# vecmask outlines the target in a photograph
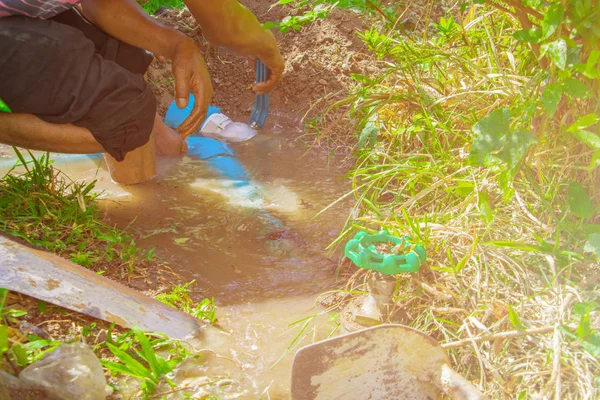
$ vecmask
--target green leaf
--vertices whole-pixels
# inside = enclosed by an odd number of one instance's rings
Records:
[[[571,97],[579,99],[584,98],[590,97],[591,93],[586,85],[577,79],[571,77],[564,80],[563,84],[564,88],[564,92]]]
[[[589,169],[592,170],[597,169],[595,168],[600,167],[600,150],[596,150],[598,151],[595,151],[592,157],[592,159],[590,163]]]
[[[536,141],[534,136],[530,130],[510,131],[510,110],[503,108],[493,112],[479,121],[473,126],[473,130],[475,137],[471,147],[470,160],[474,165],[485,165],[490,163],[495,159],[499,159],[513,168],[517,166],[529,147]]]
[[[482,119],[475,123],[472,129],[475,135],[471,149],[469,159],[476,165],[484,165],[490,154],[502,148],[505,142],[505,137],[510,130],[510,111],[504,107],[496,110]]]
[[[572,212],[581,218],[591,218],[594,214],[594,209],[593,204],[589,195],[585,187],[580,183],[576,182],[572,182],[568,188],[569,205]]]
[[[493,214],[493,210],[489,201],[489,196],[488,192],[484,190],[478,193],[478,209],[483,220],[488,224],[492,222],[494,217]]]
[[[148,368],[141,363],[126,352],[122,350],[116,346],[110,343],[105,343],[109,349],[122,363],[126,365],[133,375],[138,377],[147,379],[153,382],[156,382],[154,377]]]
[[[592,132],[586,130],[584,129],[596,124],[600,121],[600,117],[594,113],[590,113],[580,118],[566,130],[574,135],[578,140],[592,148],[600,149],[600,136]]]
[[[379,129],[376,123],[378,116],[376,112],[373,112],[369,118],[362,131],[359,138],[358,145],[361,148],[374,146],[379,132]]]
[[[581,348],[595,358],[598,359],[600,358],[600,333],[597,331],[593,331],[581,344]]]
[[[521,42],[530,43],[539,43],[542,38],[542,30],[537,27],[530,29],[523,29],[518,31],[513,34],[513,37],[517,40]]]
[[[371,85],[375,83],[375,81],[367,76],[361,74],[353,73],[349,75],[351,76],[351,78],[360,83],[367,84]]]
[[[580,118],[567,129],[567,132],[572,132],[586,128],[594,125],[599,122],[600,122],[600,117],[594,113],[590,113]]]
[[[572,312],[579,315],[587,315],[593,311],[594,311],[600,308],[600,304],[594,301],[590,301],[586,302],[579,302],[573,305],[572,308]]]
[[[579,323],[576,329],[577,336],[581,339],[586,339],[592,332],[590,321],[590,317],[589,312],[581,316]]]
[[[600,136],[592,132],[584,130],[579,130],[572,133],[574,137],[575,137],[581,142],[592,148],[596,149],[600,149]]]
[[[557,29],[562,21],[564,14],[564,7],[560,4],[552,4],[548,9],[546,13],[542,22],[542,29],[543,33],[542,40],[548,39]]]
[[[142,330],[138,328],[132,328],[142,348],[145,360],[147,361],[156,378],[169,372],[171,372],[167,370],[163,370],[161,366],[157,360],[157,356],[155,351],[151,345],[148,339]]]
[[[291,3],[295,1],[296,0],[279,0],[278,4],[281,5],[283,5]]]
[[[115,372],[131,376],[137,377],[143,379],[146,377],[142,376],[138,376],[126,366],[122,364],[114,362],[103,360],[101,360],[102,365],[108,369],[113,375]]]
[[[174,240],[175,243],[180,245],[183,244],[184,244],[190,240],[190,238],[185,237],[183,238],[178,238]]]
[[[21,345],[14,344],[11,349],[16,359],[18,365],[22,367],[26,366],[31,362],[29,356],[31,352],[32,351],[29,351]]]
[[[563,71],[566,67],[567,55],[567,48],[566,41],[562,38],[555,41],[541,45],[541,56],[543,56],[547,53],[556,66]]]
[[[6,325],[0,325],[0,356],[5,353],[9,349],[8,332],[8,326]]]
[[[592,253],[598,258],[600,258],[600,234],[594,233],[590,235],[589,235],[584,247],[584,252],[588,253]]]
[[[559,103],[562,97],[563,89],[561,85],[557,83],[552,83],[545,87],[542,97],[542,101],[546,110],[547,114],[552,117],[556,111]]]
[[[263,29],[269,30],[278,26],[275,22],[271,21],[267,21],[262,25]]]
[[[516,329],[522,329],[523,327],[519,314],[515,311],[511,305],[508,305],[508,316],[511,323],[514,327]]]
[[[503,149],[498,153],[498,157],[505,162],[512,168],[516,167],[527,151],[530,146],[537,142],[532,132],[528,130],[521,130],[510,132],[506,139],[506,143]]]

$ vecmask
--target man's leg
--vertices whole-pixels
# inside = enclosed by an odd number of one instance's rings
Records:
[[[0,93],[15,114],[2,116],[0,127],[0,141],[44,150],[83,153],[102,151],[109,153],[117,160],[124,160],[126,154],[147,144],[154,125],[156,110],[154,97],[140,75],[131,73],[113,62],[107,61],[95,53],[94,45],[80,31],[68,26],[49,21],[35,20],[23,17],[0,17],[0,52],[3,56],[0,60]],[[141,173],[131,174],[146,179],[154,175],[154,168],[144,172],[155,161],[152,154],[148,161],[136,166],[129,163],[128,168],[139,168]],[[90,134],[101,146],[97,146],[90,140]]]
[[[53,21],[73,27],[79,30],[89,39],[94,43],[97,54],[101,55],[103,59],[112,61],[131,72],[138,75],[143,76],[151,63],[153,58],[152,54],[144,50],[120,41],[110,36],[97,27],[92,24],[75,9],[71,9],[52,18]],[[166,126],[157,114],[154,121],[153,135],[157,154],[173,156],[180,155],[186,148],[185,142],[181,138],[174,130]]]

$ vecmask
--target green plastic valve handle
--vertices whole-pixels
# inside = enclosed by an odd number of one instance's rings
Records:
[[[400,237],[392,236],[385,230],[375,234],[368,234],[364,232],[357,233],[354,238],[347,243],[345,247],[345,254],[357,267],[376,271],[383,274],[392,275],[402,273],[413,273],[418,271],[422,263],[426,262],[426,251],[422,245],[413,245],[409,236]],[[378,250],[376,245],[391,245],[395,251],[384,253]]]

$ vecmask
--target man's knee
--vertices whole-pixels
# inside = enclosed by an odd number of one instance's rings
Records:
[[[125,94],[119,98],[112,101],[100,102],[94,106],[94,110],[84,119],[74,124],[83,126],[89,129],[97,140],[110,155],[118,161],[122,161],[127,153],[145,145],[148,141],[152,133],[156,111],[156,101],[151,89],[145,84],[144,89],[137,93],[135,89],[130,90],[129,96]],[[122,105],[119,110],[114,109],[115,102]],[[102,115],[113,116],[109,118],[101,118]]]

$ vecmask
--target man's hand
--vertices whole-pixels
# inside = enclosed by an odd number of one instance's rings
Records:
[[[212,95],[212,87],[205,63],[199,49],[192,40],[180,32],[161,25],[147,15],[134,0],[82,0],[82,12],[94,24],[110,35],[126,43],[151,51],[156,55],[169,58],[172,62],[172,68],[175,79],[177,104],[181,107],[186,107],[190,91],[196,98],[193,111],[178,129],[184,139],[197,129],[205,118],[209,102]]]
[[[252,89],[258,94],[268,93],[274,89],[283,74],[285,66],[284,61],[279,51],[273,34],[268,30],[263,28],[255,16],[245,7],[236,0],[184,0],[189,9],[201,26],[203,34],[213,45],[224,47],[237,54],[247,56],[252,60],[253,68],[258,57],[270,71],[269,79],[265,82],[255,84]]]
[[[212,96],[212,86],[209,74],[204,60],[199,49],[191,39],[184,39],[175,48],[171,58],[172,62],[172,71],[175,78],[176,94],[176,103],[179,108],[184,108],[187,104],[190,91],[195,97],[194,108],[186,120],[177,129],[184,139],[196,131],[204,120],[206,116],[210,100]]]
[[[269,69],[270,73],[267,81],[253,84],[253,91],[260,95],[271,92],[276,86],[281,78],[285,68],[284,60],[280,53],[273,34],[267,30],[263,30],[263,38],[257,41],[264,43],[258,54],[250,54],[251,63],[254,69],[256,68],[256,61],[258,57],[265,65]]]

